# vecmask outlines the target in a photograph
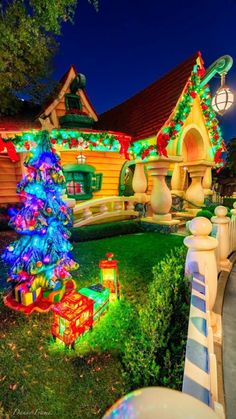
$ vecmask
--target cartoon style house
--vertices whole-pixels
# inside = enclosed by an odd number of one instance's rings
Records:
[[[14,163],[6,148],[2,147],[0,166],[0,203],[8,203],[18,199],[15,193],[15,186],[24,170],[23,163],[28,144],[33,138],[32,129],[46,129],[50,131],[52,143],[60,154],[67,185],[67,196],[81,205],[85,210],[85,218],[89,219],[91,214],[88,200],[131,195],[135,197],[136,202],[144,203],[150,201],[154,220],[158,223],[174,223],[170,212],[173,195],[185,199],[189,208],[194,214],[194,208],[203,204],[205,198],[211,195],[211,168],[222,161],[221,156],[224,146],[220,129],[212,107],[209,88],[204,82],[204,67],[201,54],[197,53],[164,76],[140,92],[116,107],[98,116],[95,111],[85,91],[85,78],[72,66],[60,81],[58,93],[45,105],[34,120],[25,114],[22,120],[17,117],[10,119],[0,117],[0,134],[3,139],[10,139],[19,133],[19,144],[15,141],[16,149],[19,153],[19,161]],[[107,205],[103,210],[104,215],[107,211]]]

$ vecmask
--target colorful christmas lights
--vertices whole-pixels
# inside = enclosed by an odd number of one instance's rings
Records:
[[[217,166],[223,166],[223,161],[221,157],[221,153],[226,150],[219,125],[214,111],[211,104],[211,98],[209,85],[201,86],[201,78],[204,74],[205,70],[196,64],[187,83],[186,84],[182,95],[176,107],[174,112],[169,119],[162,130],[158,134],[156,144],[152,145],[146,140],[132,143],[129,149],[130,154],[135,158],[138,158],[143,160],[149,157],[160,155],[167,157],[167,148],[169,141],[175,140],[178,136],[191,110],[195,98],[199,96],[201,107],[203,113],[213,149],[215,158],[215,162]]]
[[[66,346],[73,346],[77,338],[83,334],[93,326],[93,308],[94,302],[89,298],[74,291],[72,291],[66,295],[61,302],[57,304],[52,307],[52,311],[54,312],[54,321],[51,330],[54,339],[58,338],[59,340],[63,341]]]
[[[77,264],[71,259],[70,254],[72,246],[68,240],[70,235],[68,228],[71,224],[71,210],[67,208],[61,198],[62,191],[64,187],[64,178],[57,154],[52,152],[48,132],[38,132],[35,138],[37,146],[30,153],[25,163],[28,173],[18,185],[17,189],[19,193],[24,192],[25,199],[23,208],[15,215],[11,219],[10,224],[22,237],[17,241],[9,245],[4,252],[2,256],[5,261],[9,264],[9,280],[15,285],[23,284],[31,293],[38,290],[39,288],[54,289],[56,283],[62,284],[64,280],[71,278],[69,271],[73,269],[77,268]]]
[[[120,152],[120,154],[124,154],[127,159],[129,157],[127,151],[130,143],[131,137],[122,133],[102,132],[87,130],[82,131],[61,129],[53,129],[50,135],[50,141],[52,146],[56,145],[62,146],[64,150],[71,150],[75,149],[81,151],[85,150],[96,151],[105,151]],[[37,131],[25,132],[21,135],[17,135],[12,139],[4,139],[5,144],[9,144],[13,141],[17,152],[28,151],[34,149],[37,144]],[[55,152],[55,151],[52,147],[52,151]]]

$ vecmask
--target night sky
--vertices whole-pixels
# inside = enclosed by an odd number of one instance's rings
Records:
[[[79,72],[84,73],[87,79],[87,93],[98,114],[122,102],[156,80],[197,51],[201,51],[206,67],[222,55],[228,54],[232,56],[235,61],[234,65],[227,77],[227,83],[236,96],[236,0],[212,0],[198,1],[174,0],[170,1],[148,0],[100,0],[100,9],[98,14],[86,0],[78,0],[79,4],[74,21],[74,25],[63,24],[63,34],[60,40],[61,45],[55,61],[55,71],[54,76],[57,80],[65,73],[70,65],[74,64]],[[236,135],[236,102],[234,107],[220,119],[226,141]],[[220,79],[216,76],[209,84],[213,93],[220,83]]]

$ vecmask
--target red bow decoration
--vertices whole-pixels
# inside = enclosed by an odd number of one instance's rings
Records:
[[[219,173],[222,168],[223,168],[224,164],[223,157],[222,159],[221,155],[224,150],[225,149],[221,147],[221,148],[218,149],[215,154],[214,159],[214,160],[216,164],[220,164],[223,163],[217,170],[216,172]]]
[[[117,137],[117,138],[119,142],[121,147],[120,150],[120,155],[124,154],[124,156],[126,160],[130,160],[129,153],[128,154],[128,149],[130,144],[129,141],[122,136],[121,136]]]
[[[5,150],[4,149],[6,148],[8,155],[13,162],[19,161],[19,157],[16,152],[15,148],[12,142],[3,142],[2,138],[0,136],[0,152]]]
[[[214,159],[214,160],[216,164],[219,163],[223,162],[223,160],[221,156],[223,149],[222,151],[222,147],[218,149],[215,154]]]
[[[165,133],[160,133],[157,137],[157,147],[158,153],[160,156],[162,155],[166,157],[168,157],[166,148],[170,139],[170,138],[169,134]]]

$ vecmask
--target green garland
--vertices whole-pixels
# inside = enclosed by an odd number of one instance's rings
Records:
[[[155,145],[150,145],[148,140],[132,143],[129,149],[129,151],[133,158],[145,159],[149,156],[153,156],[162,155],[167,157],[167,146],[169,141],[176,140],[191,110],[194,99],[199,95],[201,107],[203,113],[213,149],[215,157],[215,162],[222,166],[221,152],[225,150],[224,142],[220,128],[211,104],[211,99],[210,90],[208,85],[201,87],[200,82],[205,70],[200,68],[197,64],[193,67],[191,75],[184,89],[182,98],[177,105],[174,115],[169,119],[167,124],[157,136],[157,141]]]
[[[58,130],[54,129],[50,134],[50,139],[52,146],[57,144],[63,146],[63,150],[80,150],[103,151],[107,151],[118,152],[126,154],[130,141],[130,137],[121,133],[99,132],[93,132],[69,130]],[[34,131],[30,132],[25,132],[21,135],[17,135],[13,138],[4,139],[5,142],[10,142],[14,143],[17,152],[29,151],[36,146],[37,140],[37,135],[42,131]]]

